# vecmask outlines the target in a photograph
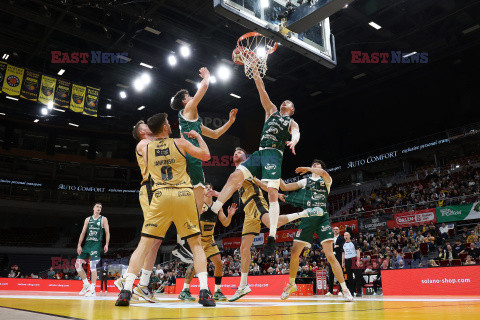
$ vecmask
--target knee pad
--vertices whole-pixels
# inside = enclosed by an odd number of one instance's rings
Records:
[[[92,271],[96,271],[97,264],[98,264],[100,260],[91,260],[90,263],[90,270]]]
[[[77,259],[75,263],[75,268],[77,272],[83,271],[83,264],[84,264],[87,262],[83,259]]]

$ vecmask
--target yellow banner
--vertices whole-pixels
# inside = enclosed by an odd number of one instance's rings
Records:
[[[5,78],[3,84],[3,92],[8,95],[13,96],[19,96],[24,73],[24,69],[9,65],[8,64],[5,74]]]
[[[83,114],[95,117],[97,117],[98,103],[100,89],[95,88],[87,86],[85,105],[84,109]]]
[[[39,95],[38,97],[38,101],[44,104],[48,104],[48,102],[53,101],[56,84],[57,79],[43,75],[42,76],[42,77]]]
[[[86,88],[87,87],[74,84],[72,86],[72,92],[70,104],[70,109],[74,112],[80,113],[84,111],[84,106],[86,90]]]

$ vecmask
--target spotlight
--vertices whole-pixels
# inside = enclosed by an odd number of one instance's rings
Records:
[[[128,96],[127,95],[125,91],[121,91],[120,93],[120,97],[123,99],[124,99]]]
[[[220,66],[217,72],[218,77],[222,80],[228,80],[230,78],[231,74],[231,70],[227,67],[223,65],[221,66]]]
[[[149,85],[151,81],[151,78],[149,74],[145,73],[138,77],[136,78],[133,83],[134,89],[137,91],[141,91],[145,89],[145,87]]]
[[[66,70],[64,69],[60,69],[57,74],[59,75],[63,75],[64,74]]]
[[[137,108],[137,110],[141,110],[145,109],[145,106],[141,106]]]
[[[190,46],[184,45],[180,48],[180,53],[182,57],[186,58],[190,56],[191,52],[190,48],[188,47]]]
[[[50,110],[52,110],[54,105],[53,101],[49,101],[47,104],[47,108]]]
[[[168,61],[171,66],[175,66],[177,63],[177,57],[176,59],[175,55],[171,54],[173,55],[171,55],[168,57]]]
[[[35,119],[36,120],[32,121],[36,123],[39,122],[39,119]]]
[[[210,78],[210,83],[212,83],[212,84],[217,82],[216,77],[213,75],[211,75]]]
[[[41,110],[41,114],[45,116],[46,115],[48,114],[48,109],[46,108],[42,108]]]
[[[107,103],[106,105],[106,109],[109,109],[110,110],[112,106],[111,103]]]

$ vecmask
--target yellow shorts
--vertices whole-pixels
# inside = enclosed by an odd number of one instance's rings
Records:
[[[207,258],[208,259],[215,255],[220,254],[220,252],[216,243],[213,236],[202,236],[201,239],[201,243]]]
[[[161,188],[153,191],[153,198],[150,204],[148,212],[145,219],[141,234],[141,236],[149,237],[159,239],[163,239],[172,222],[175,224],[178,233],[182,239],[187,239],[201,234],[199,226],[199,218],[192,188]]]
[[[153,195],[151,191],[151,188],[148,181],[144,183],[143,182],[139,192],[139,201],[143,212],[144,218],[145,219],[146,219],[146,215],[148,212],[149,206]]]
[[[261,219],[264,214],[268,213],[268,205],[266,201],[263,197],[254,196],[248,200],[246,204],[244,209],[245,213],[245,217],[242,232],[242,236],[251,234],[256,235],[260,234],[261,226]]]

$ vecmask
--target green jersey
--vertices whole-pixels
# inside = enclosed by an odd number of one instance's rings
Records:
[[[306,208],[321,207],[326,213],[326,206],[331,184],[327,184],[322,177],[315,178],[309,177],[310,178],[303,179],[297,182],[301,188],[285,197],[286,202],[296,207]]]
[[[97,242],[101,244],[103,239],[103,229],[102,218],[104,218],[100,215],[97,219],[94,219],[92,215],[89,219],[88,226],[86,234],[86,242]]]
[[[290,139],[291,135],[289,131],[292,119],[288,116],[282,116],[279,111],[276,111],[267,119],[264,125],[262,132],[260,143],[260,148],[273,148],[278,150],[283,153],[287,141]]]
[[[188,120],[183,117],[183,110],[180,110],[178,114],[180,132],[184,132],[185,133],[190,132],[192,129],[200,134],[202,134],[202,122],[199,116],[196,120]],[[184,135],[185,139],[192,143],[194,145],[198,147],[199,147],[199,144],[197,140],[193,138],[190,138]]]

